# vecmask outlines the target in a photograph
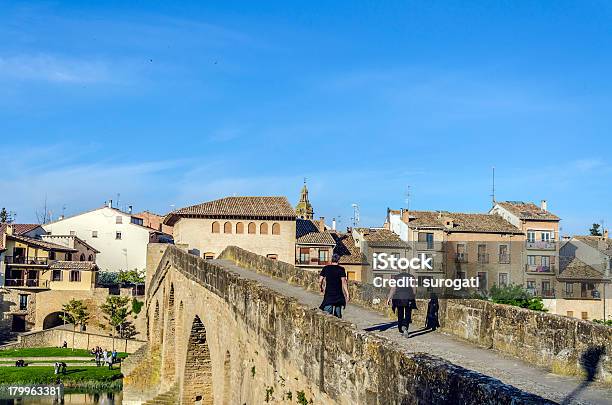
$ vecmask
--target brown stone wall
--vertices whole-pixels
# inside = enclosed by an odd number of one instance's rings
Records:
[[[294,401],[300,396],[315,403],[364,404],[454,403],[473,404],[547,404],[546,400],[523,392],[494,379],[453,365],[439,358],[422,354],[409,354],[399,350],[387,339],[357,329],[349,323],[297,303],[295,299],[281,295],[255,282],[241,278],[211,263],[170,246],[164,255],[148,286],[147,309],[149,324],[149,347],[169,339],[168,330],[158,330],[161,314],[167,314],[169,291],[174,290],[174,301],[178,303],[175,358],[177,363],[176,374],[184,404],[200,396],[204,403],[221,403],[229,397],[231,403],[284,403],[290,394]],[[146,379],[149,385],[159,380],[162,359],[156,367],[151,359],[147,374],[138,369],[138,382],[129,374],[124,383],[124,397],[132,400]],[[292,269],[277,261],[278,266],[268,265],[271,272]],[[148,358],[153,359],[157,353],[150,349]],[[293,278],[307,273],[293,272]],[[203,374],[192,375],[195,370]],[[242,254],[236,249],[235,256]]]
[[[48,330],[26,333],[19,336],[16,347],[26,348],[33,347],[60,347],[66,340],[69,348],[84,349],[88,350],[98,346],[111,351],[114,346],[118,351],[132,353],[147,342],[140,340],[113,338],[109,336],[80,332],[59,328],[48,329]]]
[[[606,355],[600,365],[598,380],[612,385],[612,328],[590,322],[562,316],[479,300],[469,300],[441,300],[439,316],[442,330],[484,347],[493,348],[547,368],[558,374],[581,375],[580,355],[589,347],[602,346],[606,348]],[[221,257],[233,260],[243,266],[304,287],[313,291],[318,291],[318,276],[284,263],[274,262],[235,247],[230,247],[223,252]],[[391,309],[384,304],[389,291],[385,288],[376,288],[372,285],[349,281],[349,286],[352,302],[385,313],[392,319]],[[419,310],[414,313],[413,318],[417,324],[424,322],[424,312],[427,300],[419,300]]]

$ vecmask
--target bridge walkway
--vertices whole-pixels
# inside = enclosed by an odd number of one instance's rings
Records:
[[[553,374],[546,370],[496,351],[479,347],[444,333],[419,331],[423,325],[412,324],[408,336],[401,335],[390,319],[378,312],[349,304],[343,314],[343,319],[352,323],[358,328],[379,334],[396,343],[398,347],[407,352],[423,352],[438,356],[454,364],[495,378],[520,389],[554,401],[560,402],[582,382],[575,378]],[[318,308],[322,300],[322,296],[298,286],[240,267],[228,260],[213,260],[216,264],[246,279],[254,280],[279,293],[296,298],[298,302],[312,308]],[[590,384],[572,404],[612,404],[612,389],[599,384]]]

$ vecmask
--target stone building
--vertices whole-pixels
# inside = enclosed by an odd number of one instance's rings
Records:
[[[139,218],[143,220],[142,225],[146,227],[154,229],[169,235],[173,235],[173,230],[171,226],[163,224],[165,216],[150,212],[151,211],[144,211],[133,215],[134,218]]]
[[[326,265],[331,263],[331,258],[336,242],[331,233],[327,231],[325,227],[324,218],[322,218],[318,221],[314,221],[310,219],[306,219],[296,218],[296,266],[302,268],[317,271]]]
[[[542,200],[540,206],[528,202],[512,201],[496,202],[494,206],[489,213],[498,215],[519,229],[525,236],[522,263],[524,269],[525,285],[533,294],[544,298],[555,298],[555,280],[559,270],[559,224],[560,218],[547,210],[547,200]]]
[[[167,215],[163,224],[173,226],[175,243],[195,255],[208,259],[216,258],[227,246],[234,245],[255,253],[291,264],[295,264],[296,250],[296,212],[285,197],[228,197],[179,209]]]

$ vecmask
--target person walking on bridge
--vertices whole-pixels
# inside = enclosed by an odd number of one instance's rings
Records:
[[[338,264],[340,257],[338,254],[332,254],[332,264],[324,266],[320,273],[319,282],[320,286],[320,290],[324,295],[323,301],[320,306],[320,309],[339,318],[342,318],[342,309],[350,300],[348,289],[347,277],[345,269]]]
[[[387,305],[392,305],[392,311],[397,311],[398,325],[399,332],[403,334],[408,332],[409,326],[412,321],[412,310],[417,308],[416,304],[414,284],[416,280],[413,275],[405,271],[400,272],[392,277],[398,285],[391,287],[387,300]]]

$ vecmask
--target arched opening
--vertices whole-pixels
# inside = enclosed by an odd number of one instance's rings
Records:
[[[219,222],[216,221],[212,223],[212,233],[220,233],[220,226]]]
[[[91,253],[88,258],[88,261],[92,262],[94,261],[93,256]]]
[[[251,234],[255,234],[256,232],[256,224],[254,222],[250,222],[248,225],[248,233]]]
[[[193,320],[188,341],[183,380],[183,399],[182,403],[192,403],[197,402],[201,404],[213,404],[212,385],[212,371],[211,358],[207,340],[206,330],[198,315]]]
[[[224,390],[223,405],[232,405],[231,402],[231,356],[229,351],[226,351],[224,363]]]
[[[275,235],[280,235],[280,224],[278,223],[273,223],[272,226],[272,234]]]
[[[244,232],[244,224],[242,222],[238,222],[236,225],[236,234],[243,234]]]
[[[152,343],[153,347],[160,344],[160,314],[159,301],[156,301],[153,320],[153,328],[149,331],[152,336]]]
[[[229,234],[233,233],[232,232],[232,226],[230,222],[225,222],[224,225],[224,233]]]
[[[163,358],[162,379],[162,383],[166,383],[168,387],[175,381],[175,359],[176,355],[175,348],[175,331],[176,327],[175,318],[174,293],[174,287],[171,283],[168,299],[167,316],[167,322],[165,330],[166,336],[164,340],[167,343],[163,346],[164,352]]]
[[[80,261],[85,261],[85,255],[83,252],[80,256]]]
[[[44,318],[43,323],[43,329],[48,329],[63,325],[64,325],[64,321],[61,319],[61,315],[64,313],[60,311],[56,311],[58,312],[53,312],[49,314]]]
[[[268,234],[268,224],[266,223],[261,223],[260,226],[260,234]]]

